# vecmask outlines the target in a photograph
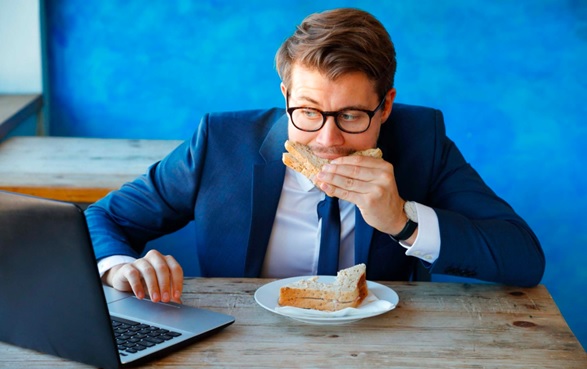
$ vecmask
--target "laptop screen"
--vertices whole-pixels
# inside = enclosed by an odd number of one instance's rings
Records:
[[[80,208],[71,204],[0,191],[0,290],[2,301],[0,305],[0,340],[21,346],[101,367],[115,367],[119,364],[109,316],[83,214]]]

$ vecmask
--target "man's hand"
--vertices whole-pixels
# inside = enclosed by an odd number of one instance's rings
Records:
[[[138,299],[143,299],[147,294],[153,302],[174,302],[181,303],[181,297],[183,285],[183,270],[177,261],[170,255],[165,256],[155,250],[151,250],[143,258],[139,259],[132,263],[117,265],[104,274],[102,278],[105,283],[121,291],[132,291]]]
[[[333,160],[330,164],[325,165],[316,177],[315,182],[327,195],[348,201],[355,204],[359,209],[363,217],[368,224],[382,232],[393,235],[399,233],[405,225],[407,218],[403,209],[404,201],[399,195],[396,184],[393,165],[381,159],[356,155],[341,157]]]

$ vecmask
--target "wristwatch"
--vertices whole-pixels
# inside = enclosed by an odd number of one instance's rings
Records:
[[[416,229],[418,225],[417,220],[418,222],[416,203],[412,201],[406,201],[404,204],[404,211],[408,219],[403,229],[396,235],[391,235],[395,240],[400,241],[406,240],[410,238]]]

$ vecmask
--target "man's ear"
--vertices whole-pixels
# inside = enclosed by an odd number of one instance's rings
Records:
[[[287,99],[287,89],[283,82],[281,82],[280,86],[282,94],[283,94],[285,100],[286,97]]]
[[[385,99],[386,99],[382,112],[382,123],[384,123],[389,117],[391,113],[394,100],[395,100],[396,94],[396,90],[395,88],[391,88],[386,94]]]

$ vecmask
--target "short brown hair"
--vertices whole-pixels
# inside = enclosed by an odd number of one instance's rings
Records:
[[[376,91],[381,99],[394,85],[394,79],[396,68],[396,57],[394,45],[388,33],[382,24],[371,14],[358,9],[343,8],[309,15],[297,28],[296,32],[283,43],[277,52],[275,57],[276,67],[279,75],[286,88],[290,89],[292,66],[297,63],[309,68],[316,69],[333,80],[344,74],[352,72],[363,72],[371,80],[375,82]]]

